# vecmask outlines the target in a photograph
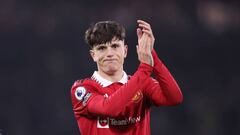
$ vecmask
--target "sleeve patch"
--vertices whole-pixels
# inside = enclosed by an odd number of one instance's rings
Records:
[[[82,100],[86,93],[86,89],[83,87],[78,87],[75,92],[75,96],[77,100],[82,101]]]
[[[83,106],[86,106],[88,100],[91,96],[92,94],[91,93],[87,93],[85,97],[84,98],[83,102]]]

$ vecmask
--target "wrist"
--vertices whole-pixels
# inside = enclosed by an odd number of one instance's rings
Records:
[[[154,63],[154,67],[153,65],[154,69],[156,66],[160,66],[162,63],[162,62],[159,58],[155,50],[154,49],[151,51]]]
[[[146,63],[143,63],[141,62],[138,68],[138,70],[144,72],[149,76],[150,76],[153,70],[153,67]]]

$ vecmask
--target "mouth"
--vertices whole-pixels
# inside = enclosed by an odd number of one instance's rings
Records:
[[[116,61],[116,59],[105,59],[104,62],[111,62]]]

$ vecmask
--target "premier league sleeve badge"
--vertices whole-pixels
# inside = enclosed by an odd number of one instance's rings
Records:
[[[86,93],[86,89],[83,87],[78,87],[75,92],[75,96],[77,100],[82,101],[82,100]]]

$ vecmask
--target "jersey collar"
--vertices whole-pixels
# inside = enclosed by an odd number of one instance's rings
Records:
[[[112,84],[113,83],[115,82],[112,82],[100,76],[97,72],[98,71],[95,71],[92,76],[92,78],[98,82],[98,83],[104,87],[106,87]],[[128,79],[128,78],[127,74],[123,71],[124,73],[122,79],[117,82],[119,82],[123,84],[127,83]]]

